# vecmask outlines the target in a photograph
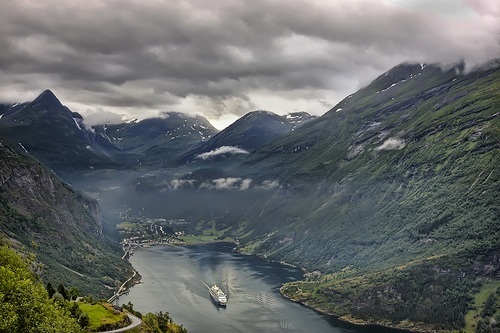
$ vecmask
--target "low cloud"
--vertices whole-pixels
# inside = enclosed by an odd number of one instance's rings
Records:
[[[170,182],[170,188],[174,190],[178,190],[177,189],[186,185],[190,185],[191,186],[194,184],[195,180],[176,179],[175,179]]]
[[[231,146],[223,146],[213,150],[197,155],[196,158],[199,158],[204,160],[212,158],[219,155],[232,154],[230,155],[241,154],[249,154],[249,152],[243,149],[237,147]]]
[[[257,187],[257,188],[266,190],[270,190],[278,187],[279,186],[279,182],[276,180],[265,180],[258,186]]]
[[[252,181],[251,179],[244,179],[243,181],[242,179],[240,190],[245,190],[249,189]]]
[[[404,140],[397,138],[389,138],[380,146],[379,146],[374,149],[378,151],[381,150],[399,150],[405,147],[406,144]]]
[[[198,186],[199,189],[217,190],[242,191],[248,190],[252,188],[256,189],[265,190],[270,190],[279,187],[279,182],[276,180],[264,180],[261,184],[252,185],[254,181],[250,178],[234,177],[228,177],[226,178],[219,178],[205,181]],[[197,180],[177,179],[170,180],[169,189],[173,190],[177,190],[181,188],[187,188],[185,187],[196,188],[197,186]]]
[[[215,179],[209,182],[205,182],[200,185],[200,189],[201,188],[220,190],[248,190],[252,181],[251,179],[244,179],[239,177],[237,178],[229,177],[227,178],[221,178]]]
[[[102,107],[97,107],[93,109],[89,108],[82,113],[86,125],[91,126],[107,124],[119,124],[124,122],[124,119],[119,115],[115,113],[104,110]]]
[[[74,111],[84,114],[87,108],[100,106],[128,119],[158,116],[159,112],[172,110],[202,114],[212,120],[223,118],[228,115],[240,116],[254,109],[268,109],[280,114],[301,110],[320,115],[345,96],[374,79],[383,72],[403,61],[450,64],[463,59],[469,67],[500,55],[500,2],[489,0],[387,0],[383,1],[363,0],[340,1],[296,0],[292,7],[286,1],[268,0],[242,1],[220,0],[151,1],[141,2],[135,0],[69,1],[44,0],[40,1],[10,1],[0,12],[0,101],[12,102],[31,100],[44,90],[50,88]],[[100,112],[86,114],[87,123],[102,123]]]

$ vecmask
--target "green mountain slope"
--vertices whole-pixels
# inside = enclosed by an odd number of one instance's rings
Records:
[[[102,234],[99,207],[96,201],[81,194],[62,182],[52,173],[30,158],[17,154],[4,140],[0,140],[0,226],[2,233],[8,237],[21,243],[41,261],[44,267],[41,274],[45,281],[50,281],[54,284],[62,283],[67,286],[76,286],[84,293],[97,295],[103,297],[110,294],[110,288],[113,288],[131,274],[131,266],[119,258],[119,249],[110,246]]]
[[[238,231],[248,249],[275,259],[326,272],[348,271],[349,278],[367,279],[372,282],[340,279],[342,287],[319,283],[309,294],[301,285],[302,300],[340,314],[351,313],[362,319],[388,320],[393,324],[406,320],[422,322],[446,329],[462,327],[464,315],[473,298],[476,278],[486,276],[498,279],[500,275],[499,262],[494,260],[500,255],[500,173],[500,70],[498,65],[463,74],[460,65],[445,72],[435,66],[402,64],[376,79],[373,83],[344,100],[322,117],[305,125],[294,133],[263,147],[246,162],[249,167],[265,169],[281,183],[280,190],[254,213],[247,214]],[[448,299],[437,291],[453,282],[456,287],[455,294],[463,306],[454,310],[454,315],[439,315],[408,316],[414,309],[398,310],[403,291],[411,290],[411,285],[425,286],[426,281],[436,288],[434,295],[418,288],[414,290],[414,301],[423,304],[456,300]],[[401,266],[401,275],[391,271]],[[343,305],[338,295],[345,295]]]
[[[456,76],[455,70],[444,72],[429,66],[413,75],[415,66],[404,65],[394,69],[365,88],[343,101],[324,116],[303,126],[294,133],[276,141],[254,154],[248,165],[262,165],[281,182],[282,188],[272,208],[279,216],[273,216],[273,210],[266,211],[272,221],[265,232],[276,231],[265,245],[267,253],[282,254],[287,261],[300,255],[308,258],[300,262],[314,266],[338,268],[349,261],[365,266],[384,258],[395,263],[403,257],[399,253],[395,258],[391,253],[401,251],[409,256],[432,254],[435,248],[445,248],[457,240],[488,239],[497,224],[492,222],[498,217],[498,173],[500,140],[500,71],[496,69]],[[402,83],[382,92],[392,81],[380,83],[389,76],[401,71],[411,74],[414,82]],[[247,223],[258,229],[259,219],[248,218]],[[345,243],[351,246],[342,248],[342,256],[335,250]],[[389,244],[388,253],[381,257],[385,244]],[[298,200],[297,205],[290,207],[290,200]],[[309,249],[303,242],[317,244]],[[464,234],[465,225],[470,231]],[[400,246],[394,246],[402,239]]]

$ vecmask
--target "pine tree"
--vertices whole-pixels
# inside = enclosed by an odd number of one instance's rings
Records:
[[[69,300],[69,297],[63,284],[61,282],[58,286],[57,291],[59,293],[63,296],[65,300]]]
[[[52,297],[56,291],[53,287],[50,282],[48,282],[46,288],[49,298],[53,298]]]

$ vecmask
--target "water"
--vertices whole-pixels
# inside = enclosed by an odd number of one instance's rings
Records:
[[[145,248],[136,251],[131,259],[131,263],[142,276],[142,282],[132,288],[128,295],[120,297],[118,304],[132,302],[135,309],[143,313],[163,311],[169,312],[174,321],[186,327],[190,333],[231,332],[276,332],[297,333],[330,332],[334,333],[359,332],[363,331],[339,327],[328,317],[289,301],[280,295],[278,289],[282,283],[302,278],[302,272],[297,269],[264,261],[252,256],[245,256],[231,252],[231,244],[209,244],[189,247],[174,247],[170,246]],[[221,308],[211,301],[206,285],[218,284],[228,295],[227,308]]]

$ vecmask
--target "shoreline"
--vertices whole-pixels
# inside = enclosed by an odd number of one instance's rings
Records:
[[[428,333],[447,332],[449,331],[426,330],[415,328],[393,326],[386,324],[370,322],[367,322],[361,319],[354,319],[356,318],[349,319],[344,316],[340,316],[334,313],[323,310],[310,305],[305,302],[293,300],[282,292],[283,284],[279,289],[280,294],[285,298],[292,302],[313,310],[316,312],[326,316],[341,327],[350,328],[363,329],[368,331],[366,332],[380,332],[380,330],[386,330],[383,332],[404,333]]]
[[[313,307],[302,301],[295,301],[282,292],[283,284],[279,288],[280,295],[289,301],[295,303],[312,310],[326,317],[337,326],[349,329],[349,328],[362,329],[368,332],[380,333],[382,329],[384,332],[401,333],[435,333],[440,331],[434,330],[425,330],[414,328],[405,328],[378,323],[366,322],[362,320],[353,318],[352,320],[318,308]],[[264,261],[282,264],[280,265],[296,268],[306,272],[307,270],[298,266],[284,262],[270,259],[268,257],[254,253],[248,253],[240,251],[236,242],[226,241],[218,241],[198,242],[191,244],[176,245],[172,244],[156,244],[149,247],[145,247],[145,249],[161,246],[187,247],[199,245],[218,244],[222,244],[235,245],[232,251],[244,256],[254,256]],[[137,282],[132,284],[129,289],[140,283],[141,277],[140,273],[137,271],[139,278]],[[126,260],[130,261],[128,257]]]

